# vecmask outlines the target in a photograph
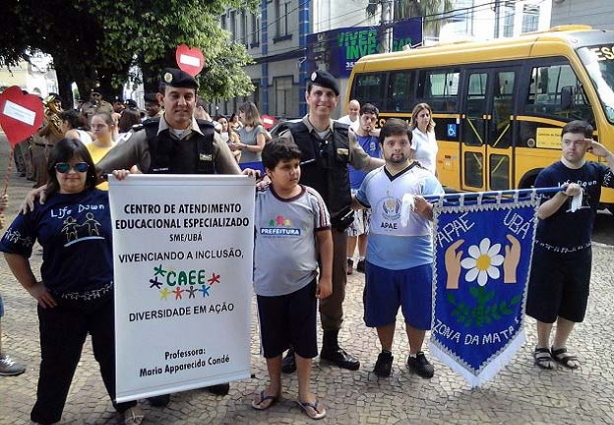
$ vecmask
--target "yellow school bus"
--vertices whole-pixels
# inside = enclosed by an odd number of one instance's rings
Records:
[[[424,101],[432,107],[439,150],[437,161],[438,176],[443,185],[459,191],[495,191],[531,187],[540,170],[558,160],[561,155],[560,137],[562,127],[571,120],[584,119],[596,128],[594,137],[614,152],[614,31],[595,30],[588,26],[575,25],[552,28],[548,31],[529,33],[520,37],[483,42],[458,42],[391,53],[364,56],[355,64],[349,82],[346,101],[354,99],[375,104],[380,110],[380,126],[390,117],[409,119],[414,105]],[[601,202],[614,212],[614,189],[603,189]],[[598,160],[589,153],[588,160]]]

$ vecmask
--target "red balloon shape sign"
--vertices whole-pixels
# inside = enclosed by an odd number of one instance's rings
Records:
[[[4,90],[0,96],[0,124],[10,144],[14,147],[20,142],[30,137],[39,129],[42,124],[44,111],[42,102],[37,96],[23,93],[20,87],[16,86],[12,86]]]
[[[180,69],[194,77],[199,74],[202,70],[204,66],[204,56],[202,52],[197,48],[189,48],[187,45],[183,44],[178,46],[176,50],[176,60],[178,65]]]
[[[262,114],[261,117],[262,122],[265,129],[270,130],[277,122],[277,120],[273,117],[268,115]]]

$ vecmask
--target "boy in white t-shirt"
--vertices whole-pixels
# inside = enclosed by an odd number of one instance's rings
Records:
[[[421,350],[426,332],[431,327],[433,246],[431,233],[432,205],[423,196],[444,194],[443,189],[433,174],[423,168],[411,158],[412,133],[405,121],[398,119],[388,119],[382,129],[379,138],[386,165],[368,173],[353,201],[353,208],[371,208],[372,212],[367,247],[364,300],[364,319],[367,326],[376,328],[382,348],[374,369],[376,376],[387,377],[391,373],[393,358],[391,351],[398,309],[401,307],[405,320],[409,346],[408,367],[423,378],[432,378],[434,369]],[[400,219],[405,194],[413,194],[414,206],[406,223]]]

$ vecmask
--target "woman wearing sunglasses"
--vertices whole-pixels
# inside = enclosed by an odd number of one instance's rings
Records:
[[[63,139],[51,149],[48,165],[47,200],[44,205],[37,204],[33,211],[23,215],[18,215],[0,242],[0,248],[17,280],[38,302],[41,360],[36,402],[31,413],[31,421],[40,424],[52,424],[60,421],[72,379],[78,363],[87,334],[91,335],[94,354],[99,364],[103,381],[117,411],[124,414],[124,422],[128,425],[139,425],[144,417],[135,402],[115,403],[115,359],[111,222],[107,192],[96,189],[97,179],[94,164],[87,149],[78,139]],[[42,281],[37,281],[29,260],[35,240],[43,247],[43,261],[40,272]]]

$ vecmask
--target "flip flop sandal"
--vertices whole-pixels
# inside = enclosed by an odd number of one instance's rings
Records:
[[[124,413],[124,425],[139,425],[143,422],[144,418],[144,414],[142,410],[137,406],[127,409]]]
[[[536,348],[533,353],[534,363],[537,366],[542,369],[548,370],[552,370],[554,367],[554,363],[549,348]]]
[[[567,355],[567,348],[562,348],[555,350],[552,347],[551,352],[552,357],[556,362],[569,369],[578,369],[578,357],[571,355]],[[571,362],[575,362],[575,364],[571,364]]]
[[[326,410],[322,404],[316,399],[315,403],[303,402],[299,401],[301,400],[296,400],[296,402],[304,411],[311,419],[318,420],[324,418],[326,415]]]
[[[258,399],[254,399],[251,404],[252,408],[259,410],[265,410],[271,407],[277,402],[279,398],[278,396],[266,395],[264,391],[261,391]]]

